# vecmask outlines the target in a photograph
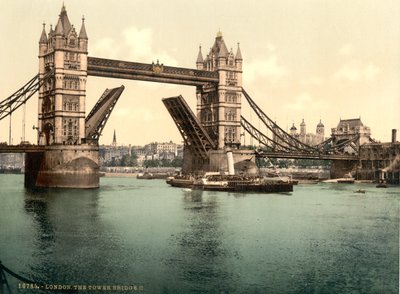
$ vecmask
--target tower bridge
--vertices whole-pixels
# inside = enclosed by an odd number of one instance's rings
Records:
[[[189,107],[182,96],[164,98],[163,102],[175,123],[184,140],[185,147],[183,172],[194,173],[209,171],[223,171],[228,167],[224,156],[227,149],[232,150],[237,168],[247,166],[246,172],[250,173],[254,172],[255,156],[324,159],[334,160],[341,163],[339,174],[352,169],[357,164],[360,141],[359,134],[348,134],[339,141],[333,136],[316,146],[308,145],[286,132],[268,117],[243,88],[242,81],[242,64],[243,60],[239,44],[235,53],[227,48],[221,32],[217,34],[213,45],[204,59],[200,46],[196,62],[196,68],[171,67],[158,62],[150,64],[88,56],[88,37],[83,18],[79,33],[70,22],[64,5],[56,26],[47,32],[44,24],[39,41],[39,73],[18,91],[0,103],[0,120],[11,115],[38,91],[38,135],[37,144],[33,145],[24,144],[17,146],[0,144],[0,152],[26,152],[25,186],[95,188],[99,186],[99,165],[98,140],[115,105],[124,90],[124,86],[106,90],[86,117],[86,83],[88,76],[136,80],[196,86],[197,109],[195,114]],[[259,119],[268,130],[269,134],[264,134],[241,115],[241,108],[243,100],[248,103]],[[263,153],[247,150],[240,147],[240,138],[243,129],[265,147]],[[351,154],[343,152],[345,146],[354,150]]]

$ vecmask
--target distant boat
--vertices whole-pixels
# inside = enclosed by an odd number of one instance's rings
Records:
[[[360,193],[365,194],[366,191],[362,189],[358,189],[360,190],[357,190],[353,193]]]
[[[376,186],[376,188],[387,188],[387,184],[385,183],[378,183]]]
[[[337,178],[337,183],[346,183],[353,184],[355,180],[354,178],[339,178],[338,180]]]
[[[142,173],[137,174],[136,178],[139,179],[163,179],[167,178],[168,174],[166,173],[152,173],[146,172],[142,174]]]

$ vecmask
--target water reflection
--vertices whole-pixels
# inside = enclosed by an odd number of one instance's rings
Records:
[[[182,284],[189,288],[183,290],[189,292],[201,292],[219,289],[223,291],[225,282],[231,280],[231,274],[226,263],[226,257],[230,254],[224,243],[224,231],[221,224],[221,216],[217,192],[206,192],[198,190],[184,191],[182,205],[185,212],[185,227],[177,237],[171,242],[178,245],[178,251],[169,262],[169,266],[172,266],[177,273],[180,279],[178,287],[182,292]]]
[[[48,213],[48,200],[44,195],[36,194],[32,194],[28,192],[26,195],[24,202],[24,208],[27,214],[31,216],[35,224],[36,232],[35,236],[37,241],[37,247],[42,249],[38,252],[41,252],[45,251],[51,248],[54,243],[54,228],[49,218]]]
[[[24,202],[24,211],[32,218],[35,240],[33,243],[32,254],[34,258],[34,262],[30,265],[30,271],[26,273],[30,279],[42,283],[52,284],[57,283],[71,283],[85,277],[85,284],[90,276],[91,268],[84,265],[92,259],[97,257],[86,254],[91,245],[93,245],[92,240],[97,240],[101,239],[106,245],[109,241],[107,238],[103,239],[104,231],[99,221],[98,203],[99,199],[98,190],[58,190],[50,189],[38,191],[26,190]]]

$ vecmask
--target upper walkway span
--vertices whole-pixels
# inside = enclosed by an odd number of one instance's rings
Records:
[[[199,86],[203,85],[206,83],[218,83],[219,79],[218,72],[214,71],[209,71],[186,68],[167,66],[157,63],[150,64],[124,61],[101,58],[93,57],[88,57],[88,64],[87,71],[88,75],[93,76],[126,79],[139,80],[155,82],[178,84],[184,85]]]

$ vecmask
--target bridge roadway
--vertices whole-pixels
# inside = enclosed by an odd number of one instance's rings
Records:
[[[0,153],[31,153],[44,152],[45,150],[45,146],[33,145],[0,145]]]
[[[288,153],[282,152],[267,152],[263,151],[259,153],[256,152],[257,156],[263,157],[274,158],[300,159],[305,159],[328,160],[339,160],[354,161],[359,160],[359,156],[355,155],[345,154],[330,154],[314,153],[292,152]]]
[[[87,74],[93,76],[138,80],[186,85],[199,86],[209,83],[219,83],[219,77],[218,72],[176,67],[166,66],[157,62],[156,64],[149,64],[116,60],[93,57],[88,57]]]
[[[306,159],[329,160],[343,160],[352,161],[359,160],[359,157],[355,155],[343,154],[316,154],[318,153],[310,154],[312,153],[292,152],[288,153],[282,152],[268,152],[262,151],[264,152],[256,152],[256,155],[261,157],[276,158],[299,159]],[[23,153],[44,152],[47,146],[31,145],[0,145],[0,153]]]

